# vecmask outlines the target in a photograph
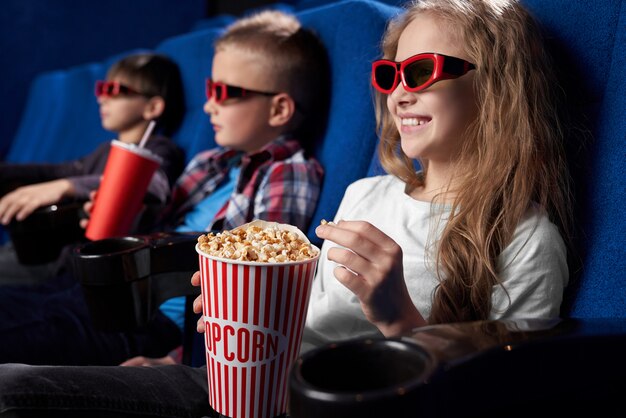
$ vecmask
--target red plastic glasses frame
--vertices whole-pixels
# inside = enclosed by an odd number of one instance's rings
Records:
[[[251,95],[257,95],[274,96],[280,93],[272,92],[265,92],[234,86],[219,82],[215,82],[210,78],[206,78],[206,96],[207,100],[214,98],[216,103],[219,104],[230,98],[242,98]]]
[[[383,59],[377,60],[372,63],[372,77],[371,81],[374,88],[384,94],[389,94],[395,90],[400,81],[407,92],[417,92],[425,89],[438,81],[457,78],[476,68],[474,64],[459,58],[436,53],[422,53],[410,57],[400,62]]]
[[[105,97],[115,97],[119,95],[144,95],[137,91],[116,81],[104,81],[100,80],[96,82],[95,89],[95,93],[96,97],[104,96]]]

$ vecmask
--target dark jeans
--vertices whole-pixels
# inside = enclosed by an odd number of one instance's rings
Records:
[[[160,312],[148,326],[136,332],[104,332],[94,327],[80,285],[68,277],[58,277],[53,281],[37,287],[18,287],[4,286],[0,287],[0,363],[15,363],[61,365],[116,365],[129,358],[139,355],[154,357],[162,357],[181,344],[182,334],[177,326]]]
[[[76,418],[80,417],[99,418],[190,417],[213,416],[208,401],[206,367],[194,368],[180,365],[149,367],[96,367],[30,366],[16,364],[0,364],[0,417],[43,418]]]

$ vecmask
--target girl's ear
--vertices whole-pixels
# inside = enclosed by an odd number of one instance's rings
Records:
[[[145,120],[151,120],[156,119],[162,115],[165,109],[165,100],[160,96],[155,96],[150,98],[144,109],[143,116]]]
[[[269,125],[275,127],[287,125],[292,119],[296,110],[296,104],[292,97],[286,93],[280,93],[272,97],[272,101],[269,118]]]

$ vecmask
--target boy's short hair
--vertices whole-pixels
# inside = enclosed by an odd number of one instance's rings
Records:
[[[158,96],[162,97],[166,105],[162,115],[157,120],[157,126],[167,135],[171,135],[179,126],[183,118],[185,109],[183,85],[179,67],[173,60],[166,56],[161,54],[146,52],[126,56],[112,65],[107,74],[108,79],[118,76],[126,78],[143,94],[151,97]]]
[[[279,11],[263,11],[242,18],[227,27],[225,32],[215,41],[216,52],[229,47],[234,47],[267,57],[267,69],[273,74],[277,84],[293,98],[299,111],[304,115],[304,125],[310,122],[312,126],[306,129],[302,125],[297,129],[306,134],[323,124],[327,104],[330,79],[328,58],[326,48],[316,34],[311,30],[303,27],[295,16]]]

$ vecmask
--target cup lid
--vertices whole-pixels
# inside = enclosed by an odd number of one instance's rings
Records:
[[[150,150],[146,148],[140,147],[135,144],[126,143],[115,139],[111,140],[111,145],[119,147],[148,159],[152,160],[158,163],[159,165],[162,164],[162,158],[158,155],[154,153]]]

